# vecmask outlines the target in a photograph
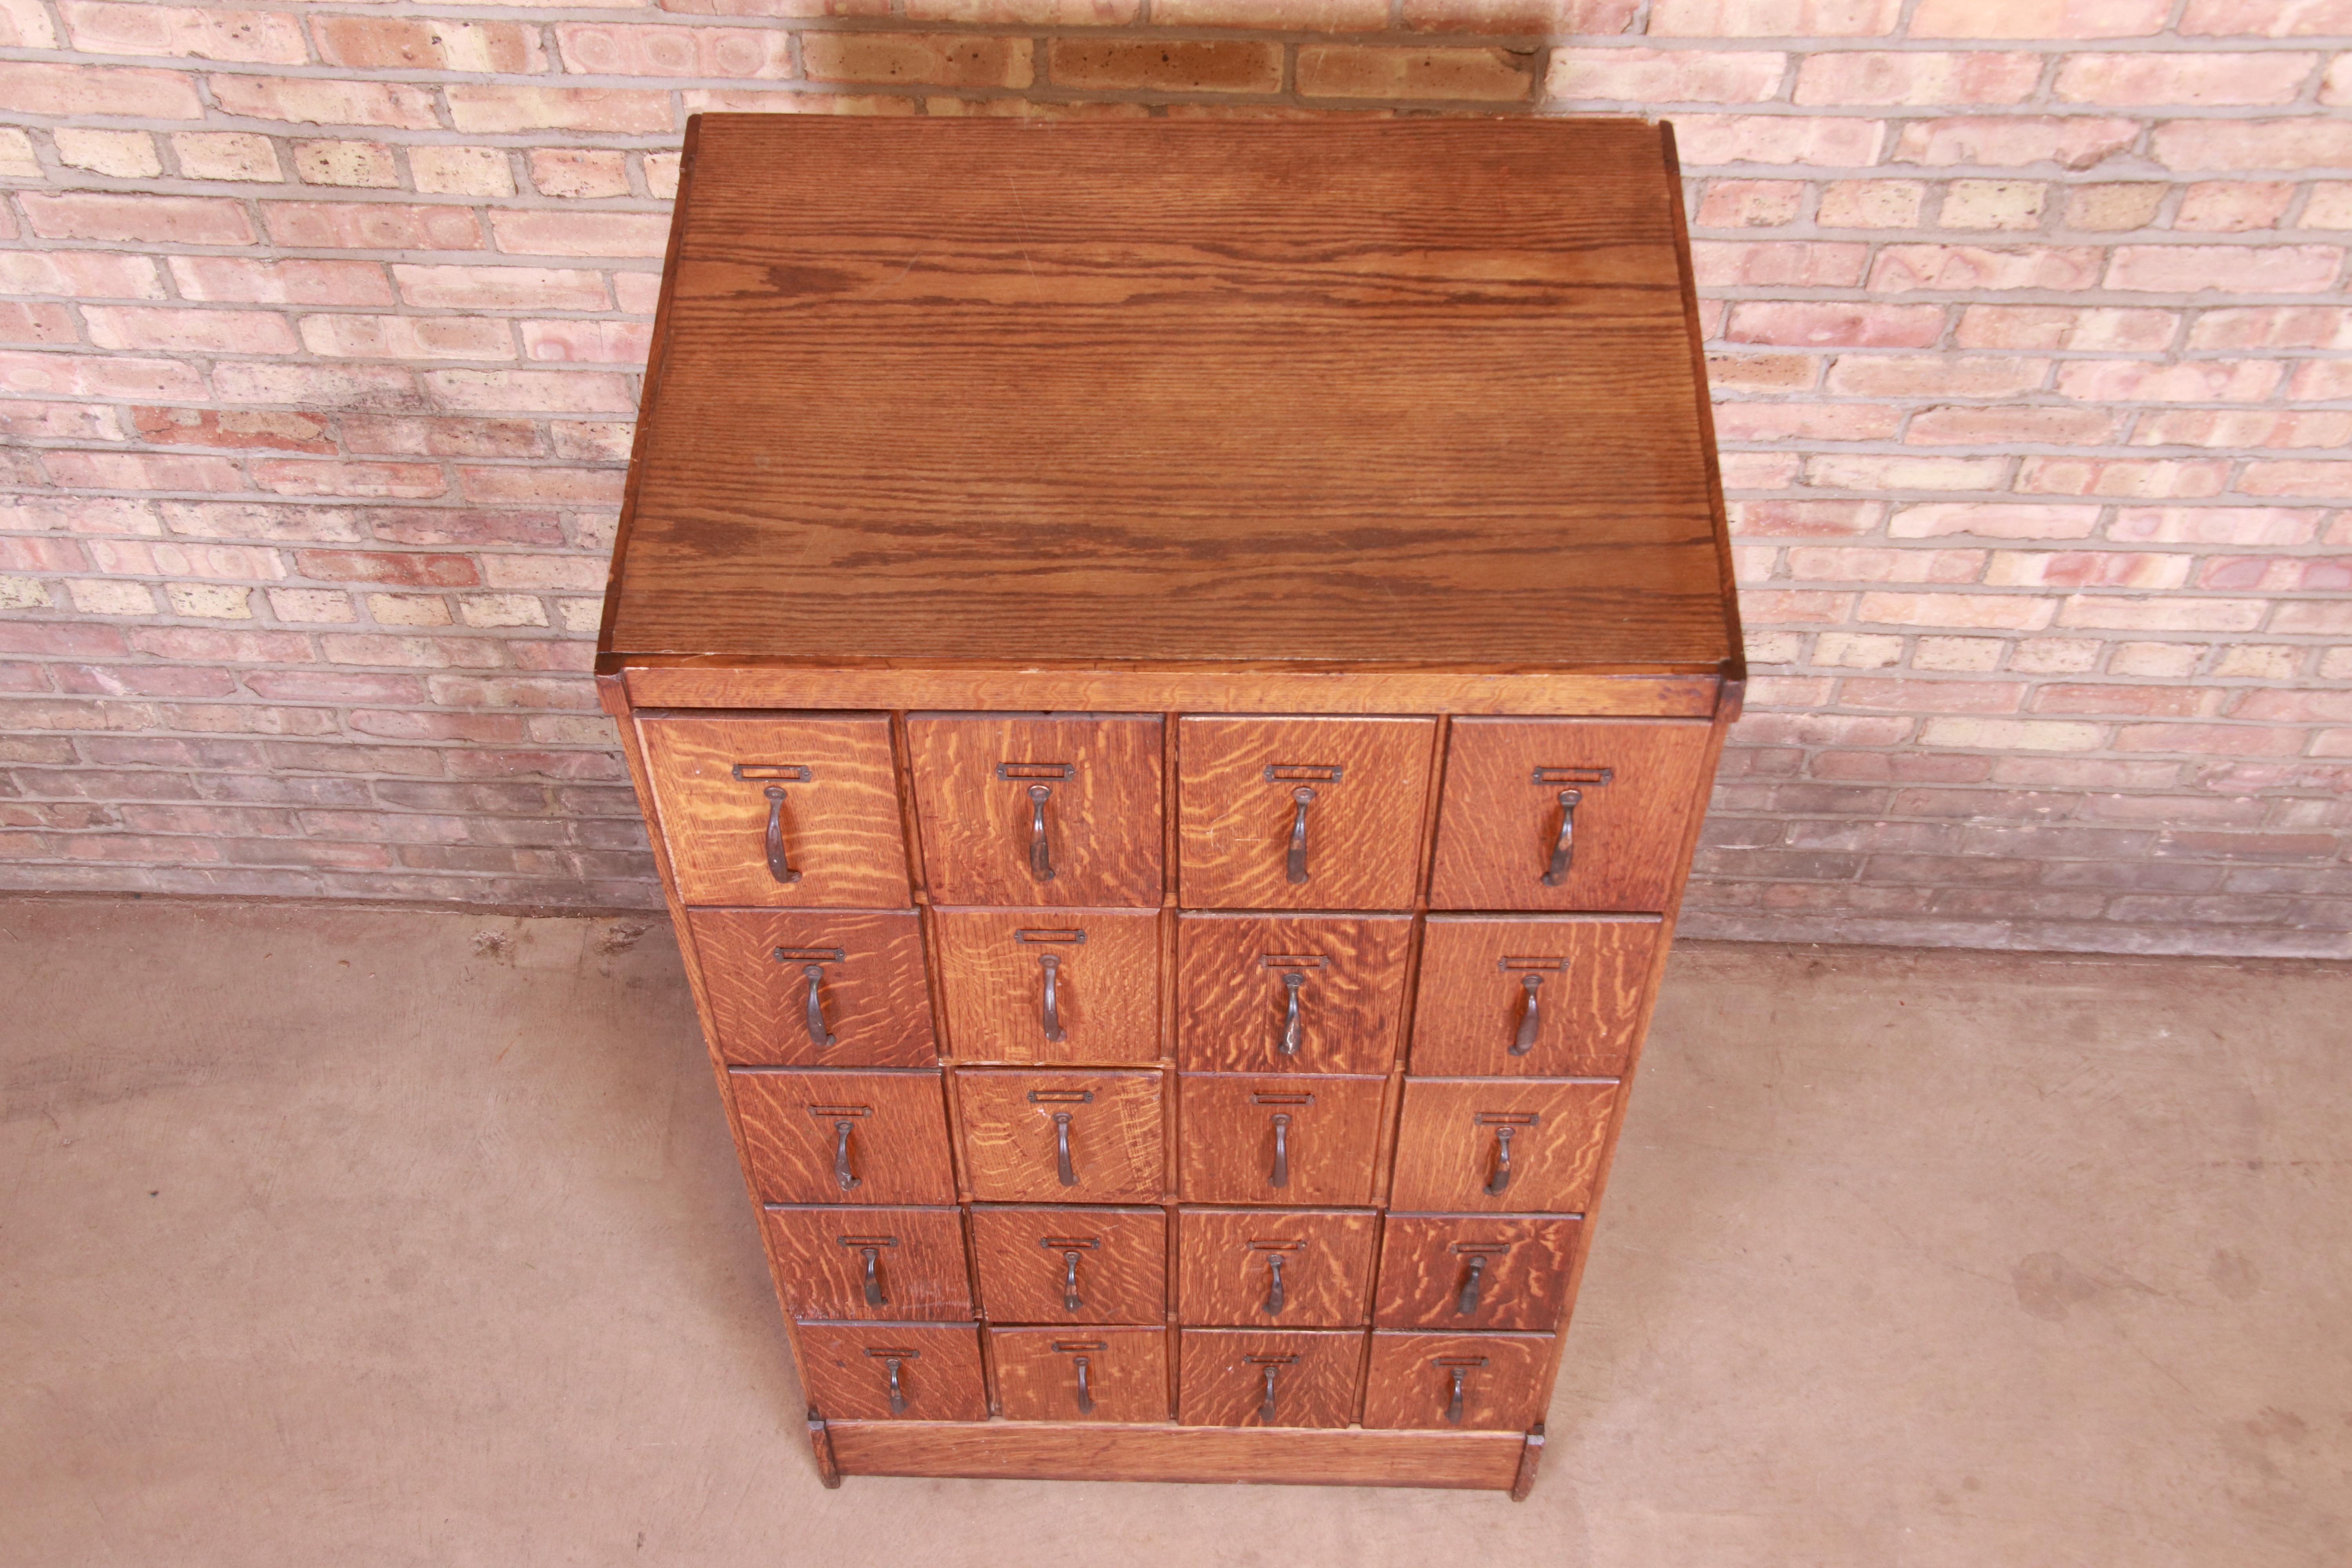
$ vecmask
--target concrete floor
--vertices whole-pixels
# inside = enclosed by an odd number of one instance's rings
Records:
[[[165,903],[1,902],[0,1559],[28,1564],[499,1564],[1153,1565],[2010,1568],[2319,1565],[2352,1561],[2351,967],[1698,945],[1677,952],[1586,1286],[1535,1497],[1339,1489],[853,1479],[817,1487],[770,1290],[666,923]]]

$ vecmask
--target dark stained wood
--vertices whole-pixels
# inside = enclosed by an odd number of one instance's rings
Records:
[[[1384,1079],[1328,1075],[1224,1075],[1181,1074],[1180,1184],[1183,1198],[1191,1203],[1314,1206],[1357,1206],[1371,1202]],[[1286,1184],[1275,1185],[1278,1155],[1285,1156]]]
[[[973,1195],[982,1202],[1130,1203],[1159,1198],[1162,1189],[1161,1074],[1157,1071],[967,1068],[957,1070],[965,1167]],[[1072,1185],[1062,1183],[1056,1117],[1066,1115]]]
[[[1614,720],[1523,720],[1464,717],[1452,723],[1429,902],[1435,910],[1665,910],[1678,894],[1683,868],[1675,851],[1704,805],[1710,725],[1695,721]],[[1577,791],[1570,866],[1559,886],[1542,882],[1558,840],[1563,790]],[[1606,784],[1591,776],[1605,768]]]
[[[779,1279],[786,1282],[785,1307],[797,1319],[968,1321],[973,1317],[961,1213],[952,1207],[826,1205],[807,1206],[768,1205],[763,1214],[765,1235]],[[875,1287],[883,1299],[879,1303],[866,1300],[865,1255],[870,1248],[875,1256]]]
[[[1179,1065],[1194,1071],[1384,1073],[1394,1062],[1404,1003],[1405,969],[1412,929],[1409,915],[1258,915],[1189,912],[1179,917],[1177,1020]],[[1296,1055],[1283,1055],[1291,992],[1285,975],[1298,973],[1298,1040]]]
[[[1055,1426],[1003,1421],[966,1424],[835,1422],[827,1424],[837,1460],[846,1474],[1089,1480],[1386,1486],[1504,1490],[1513,1485],[1525,1443],[1521,1433],[1191,1427],[1175,1426]]]
[[[822,1416],[813,1408],[808,1412],[807,1426],[814,1460],[821,1483],[827,1489],[837,1489],[841,1482],[841,1475],[835,1456],[826,1425]]]
[[[1527,1434],[1518,1469],[1509,1491],[1510,1499],[1516,1502],[1524,1501],[1531,1493],[1545,1444],[1544,1423],[1538,1421]]]
[[[1429,918],[1424,928],[1413,1019],[1412,1071],[1423,1076],[1612,1076],[1624,1071],[1648,1015],[1652,972],[1665,929],[1658,917],[1599,915],[1528,918],[1441,915]],[[1526,1054],[1513,1055],[1528,1005],[1528,978],[1536,978],[1536,1024]]]
[[[939,1071],[840,1071],[738,1068],[727,1074],[746,1160],[757,1195],[765,1204],[945,1205],[956,1200]],[[835,1171],[840,1122],[849,1123],[848,1163],[856,1186],[844,1190]]]
[[[1087,1326],[988,1330],[994,1365],[1000,1408],[1007,1420],[1095,1423],[1147,1422],[1168,1419],[1168,1334],[1160,1327],[1094,1325]],[[1084,1388],[1094,1408],[1081,1408],[1080,1360],[1085,1362]]]
[[[1159,1009],[1160,910],[1100,909],[1003,910],[938,909],[932,914],[950,1048],[957,1060],[969,1062],[1118,1064],[1154,1061],[1160,1052]],[[1053,961],[1056,1021],[1066,1038],[1056,1043],[1046,1037],[1044,1001],[1048,958]]]
[[[1181,887],[1184,907],[1198,909],[1410,910],[1422,856],[1419,829],[1435,721],[1417,718],[1247,717],[1187,715],[1179,723]],[[1301,803],[1305,805],[1305,882],[1289,881],[1290,847]]]
[[[1542,1415],[1540,1382],[1554,1342],[1551,1334],[1449,1334],[1375,1331],[1371,1336],[1362,1425],[1369,1428],[1473,1429],[1527,1431]],[[1462,1373],[1462,1409],[1458,1421],[1448,1418],[1457,1369]]]
[[[1381,1328],[1462,1331],[1491,1330],[1549,1332],[1559,1327],[1583,1222],[1571,1216],[1443,1216],[1391,1213],[1383,1221],[1374,1322]],[[1460,1310],[1475,1268],[1477,1289],[1470,1312]]]
[[[979,1331],[971,1325],[950,1328],[932,1323],[822,1323],[803,1321],[795,1326],[804,1394],[827,1424],[841,1420],[887,1420],[979,1421],[987,1417],[988,1406],[980,1357]],[[904,1412],[893,1412],[889,1404],[889,1362],[897,1358]]]
[[[1221,1208],[1187,1205],[1178,1211],[1179,1321],[1189,1326],[1240,1326],[1291,1329],[1356,1327],[1366,1322],[1374,1241],[1379,1228],[1379,1216],[1370,1211],[1303,1211],[1252,1207]],[[1281,1310],[1272,1312],[1276,1258],[1280,1260]]]
[[[1344,1427],[1351,1424],[1363,1363],[1364,1337],[1361,1331],[1187,1328],[1180,1333],[1178,1419],[1187,1426]],[[1270,1371],[1273,1415],[1266,1418]]]
[[[688,916],[718,1033],[718,1047],[730,1064],[843,1067],[914,1067],[934,1064],[936,1054],[919,916],[914,911],[695,910]],[[807,1005],[810,967],[819,969],[818,994],[824,1031],[835,1042],[824,1046],[813,1031]]]
[[[1410,1212],[1580,1213],[1589,1200],[1622,1085],[1615,1080],[1434,1079],[1413,1078],[1406,1079],[1390,1200],[1392,1209]],[[1499,1127],[1510,1127],[1510,1175],[1499,1194],[1487,1190],[1498,1169]]]
[[[906,728],[930,898],[938,904],[1083,907],[1154,907],[1161,901],[1161,720],[1155,715],[1059,716],[910,714]],[[1042,804],[1050,879],[1039,877],[1031,858],[1035,807]],[[1034,789],[1050,792],[1042,803],[1032,798]]]
[[[1166,1310],[1166,1215],[1160,1208],[974,1205],[971,1211],[971,1253],[980,1285],[982,1310],[992,1322],[1002,1324],[1162,1323]],[[1077,1307],[1066,1306],[1067,1256],[1077,1254]]]
[[[639,723],[667,847],[683,902],[691,905],[900,908],[910,900],[887,714],[772,714],[748,715],[640,714]],[[782,789],[782,839],[786,860],[797,880],[779,881],[766,858],[771,789]],[[783,775],[737,778],[736,768]]]

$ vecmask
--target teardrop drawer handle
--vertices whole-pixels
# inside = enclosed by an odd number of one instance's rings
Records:
[[[1262,1401],[1259,1412],[1260,1422],[1270,1426],[1276,1423],[1276,1380],[1280,1365],[1270,1363],[1265,1366]]]
[[[866,1304],[879,1306],[887,1305],[887,1298],[881,1280],[879,1267],[880,1247],[874,1246],[868,1246],[861,1248],[864,1274],[863,1295]]]
[[[1540,879],[1544,887],[1559,887],[1567,880],[1572,861],[1575,810],[1581,798],[1581,792],[1575,789],[1562,789],[1557,797],[1560,811],[1560,821],[1547,868]]]
[[[1055,1131],[1057,1175],[1061,1186],[1073,1188],[1079,1184],[1075,1171],[1070,1141],[1072,1115],[1067,1111],[1053,1113]]]
[[[1286,994],[1285,1022],[1278,1046],[1279,1054],[1288,1057],[1297,1057],[1303,1043],[1302,991],[1306,977],[1303,971],[1292,969],[1282,971],[1282,979]]]
[[[1066,1310],[1075,1312],[1081,1310],[1083,1304],[1079,1292],[1078,1269],[1081,1253],[1075,1249],[1063,1253],[1066,1268],[1063,1288],[1063,1304]]]
[[[1284,1268],[1285,1258],[1280,1252],[1269,1251],[1267,1255],[1270,1273],[1270,1284],[1264,1310],[1269,1315],[1278,1316],[1286,1307],[1286,1296]]]
[[[1465,1404],[1465,1384],[1467,1367],[1457,1365],[1451,1369],[1452,1374],[1450,1401],[1444,1416],[1448,1424],[1459,1426],[1463,1418]]]
[[[1269,1186],[1276,1189],[1286,1189],[1289,1183],[1289,1154],[1288,1141],[1291,1118],[1288,1113],[1277,1113],[1273,1117],[1274,1148],[1272,1166],[1269,1175]]]
[[[1485,1254],[1475,1254],[1470,1258],[1466,1279],[1459,1293],[1454,1310],[1457,1315],[1469,1315],[1475,1312],[1479,1305],[1483,1279],[1489,1259]]]
[[[1301,786],[1294,791],[1292,796],[1296,809],[1288,843],[1286,868],[1286,880],[1292,885],[1306,884],[1309,879],[1307,862],[1307,816],[1309,807],[1317,798],[1317,792],[1310,787]]]
[[[1514,1042],[1507,1054],[1514,1057],[1522,1057],[1529,1053],[1536,1045],[1540,1029],[1539,992],[1543,978],[1538,973],[1522,973],[1521,980],[1524,994],[1522,1010]]]
[[[885,1357],[888,1384],[888,1405],[893,1415],[903,1415],[908,1407],[908,1402],[902,1385],[902,1360],[897,1356]]]
[[[1058,974],[1060,956],[1051,953],[1039,954],[1043,981],[1041,1019],[1045,1039],[1052,1043],[1061,1043],[1067,1037],[1059,1015]]]
[[[1483,1190],[1486,1195],[1499,1196],[1508,1188],[1512,1173],[1511,1158],[1511,1141],[1516,1128],[1506,1124],[1495,1126],[1496,1150],[1491,1174]]]
[[[813,1044],[820,1048],[833,1047],[838,1043],[838,1037],[830,1031],[824,1010],[821,988],[824,973],[822,964],[811,963],[803,966],[803,972],[806,985],[804,1014],[806,1029]]]
[[[1031,785],[1026,794],[1031,803],[1028,851],[1029,871],[1034,880],[1047,882],[1055,879],[1055,870],[1052,863],[1046,817],[1046,805],[1052,795],[1051,786],[1040,784]]]
[[[838,1120],[834,1124],[836,1139],[835,1153],[835,1175],[841,1191],[848,1192],[861,1184],[861,1179],[853,1173],[851,1163],[851,1138],[855,1123],[848,1120]]]
[[[1096,1407],[1089,1383],[1089,1361],[1085,1355],[1074,1358],[1076,1378],[1076,1407],[1081,1414],[1091,1414]]]
[[[772,879],[780,884],[793,884],[802,879],[802,873],[790,867],[784,839],[783,809],[787,793],[782,786],[771,784],[762,792],[769,805],[765,834],[765,853],[767,866]]]

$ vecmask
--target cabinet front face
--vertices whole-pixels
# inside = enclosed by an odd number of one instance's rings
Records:
[[[1388,1071],[1395,1058],[1412,929],[1410,916],[1270,916],[1188,912],[1178,919],[1178,1060],[1192,1071],[1379,1074]]]
[[[1179,1319],[1185,1325],[1288,1328],[1350,1327],[1365,1323],[1378,1215],[1369,1211],[1293,1211],[1249,1207],[1230,1209],[1185,1206],[1179,1212]]]
[[[1551,1334],[1472,1334],[1376,1332],[1371,1335],[1363,1418],[1366,1428],[1525,1430],[1543,1415],[1540,1401],[1553,1342]]]
[[[1161,921],[1158,910],[1020,910],[940,909],[931,915],[940,960],[941,997],[953,1053],[960,1061],[1035,1063],[1119,1063],[1152,1061],[1161,1054],[1158,988]]]
[[[980,1205],[971,1210],[971,1244],[983,1314],[999,1324],[1160,1324],[1165,1316],[1166,1219],[1160,1208]]]
[[[943,1421],[979,1421],[987,1419],[988,1406],[976,1327],[946,1328],[934,1324],[801,1322],[795,1330],[805,1395],[811,1405],[835,1419]]]
[[[1181,1193],[1187,1202],[1277,1205],[1360,1206],[1372,1202],[1385,1079],[1328,1076],[1289,1076],[1181,1074]]]
[[[1614,1080],[1406,1079],[1390,1203],[1399,1211],[1581,1213],[1589,1201],[1620,1087]]]
[[[1439,816],[1430,900],[1433,910],[1664,911],[1677,897],[1683,851],[1694,816],[1703,808],[1709,725],[1698,721],[1465,718],[1453,721]]]
[[[1181,896],[1185,908],[1353,910],[1405,910],[1412,908],[1420,865],[1423,809],[1436,722],[1425,718],[1233,717],[1187,715],[1179,725]]]
[[[1186,1426],[1222,1426],[1341,1427],[1352,1425],[1364,1352],[1364,1335],[1360,1331],[1280,1331],[1255,1329],[1187,1329],[1181,1334],[1178,1419]]]
[[[738,910],[694,910],[687,914],[723,1058],[734,1064],[838,1067],[918,1067],[937,1060],[919,915],[911,910],[768,911]]]
[[[769,1206],[763,1215],[767,1241],[794,1317],[838,1320],[937,1320],[969,1321],[971,1309],[961,1215],[955,1207]]]
[[[1426,921],[1413,1016],[1412,1070],[1424,1076],[1611,1077],[1625,1071],[1647,1013],[1651,977],[1664,926],[1655,915],[1595,915],[1523,918],[1438,914]]]
[[[1462,1331],[1484,1330],[1549,1331],[1561,1322],[1582,1224],[1573,1216],[1456,1216],[1391,1214],[1384,1221],[1374,1322],[1381,1328]]]
[[[1128,1327],[990,1329],[1001,1409],[1009,1421],[1160,1422],[1169,1419],[1167,1336],[1163,1328]]]
[[[748,1164],[761,1201],[779,1204],[946,1205],[956,1201],[940,1076],[936,1070],[853,1072],[822,1070],[735,1068],[728,1073]]]
[[[1149,715],[1045,716],[917,714],[907,719],[907,737],[929,895],[936,904],[1129,908],[1158,906],[1162,900],[1162,721]]]
[[[731,715],[641,714],[638,721],[665,841],[682,902],[691,905],[903,908],[910,902],[907,857],[887,716],[880,713]]]
[[[1160,1073],[1150,1071],[1038,1070],[980,1068],[958,1070],[957,1088],[967,1173],[975,1197],[983,1202],[1130,1203],[1158,1199],[1163,1189],[1163,1132]]]

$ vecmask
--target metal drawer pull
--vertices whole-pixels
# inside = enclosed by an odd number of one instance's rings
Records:
[[[1486,1195],[1500,1195],[1507,1189],[1511,1177],[1511,1139],[1516,1129],[1509,1124],[1495,1126],[1496,1152],[1492,1173],[1483,1190]]]
[[[1089,1362],[1086,1356],[1077,1356],[1073,1359],[1076,1374],[1076,1407],[1080,1414],[1091,1414],[1096,1407],[1089,1385]]]
[[[1482,1282],[1488,1261],[1488,1257],[1481,1253],[1471,1256],[1466,1278],[1457,1299],[1455,1311],[1457,1315],[1469,1315],[1475,1312],[1479,1305]]]
[[[1047,832],[1045,808],[1052,793],[1051,786],[1038,783],[1030,786],[1027,793],[1031,804],[1030,834],[1028,851],[1030,872],[1034,881],[1046,882],[1055,879],[1055,872],[1051,858]]]
[[[1452,1370],[1450,1399],[1445,1415],[1446,1422],[1458,1426],[1463,1418],[1465,1403],[1465,1387],[1467,1367],[1456,1364]]]
[[[877,1246],[867,1246],[861,1249],[864,1271],[863,1295],[866,1304],[879,1306],[887,1304],[887,1294],[881,1282],[878,1263],[880,1249]]]
[[[1081,1253],[1075,1249],[1063,1253],[1066,1268],[1063,1303],[1066,1310],[1075,1312],[1080,1310],[1083,1304],[1078,1289],[1078,1268]]]
[[[1269,1178],[1270,1188],[1286,1189],[1289,1183],[1289,1159],[1288,1136],[1292,1119],[1288,1113],[1276,1113],[1273,1118],[1274,1142],[1273,1162]]]
[[[1548,887],[1560,887],[1568,878],[1572,859],[1575,808],[1581,799],[1581,791],[1563,788],[1557,796],[1561,815],[1556,840],[1551,851],[1548,868],[1539,880]]]
[[[1279,1363],[1267,1363],[1264,1370],[1263,1394],[1259,1415],[1262,1425],[1273,1426],[1276,1422],[1276,1384]]]
[[[1281,976],[1286,992],[1286,1018],[1278,1047],[1280,1055],[1297,1056],[1303,1042],[1303,1023],[1301,994],[1306,978],[1304,971],[1286,969]]]
[[[1075,1171],[1070,1144],[1071,1112],[1058,1111],[1053,1114],[1055,1129],[1057,1174],[1060,1184],[1066,1187],[1076,1187],[1079,1183]]]
[[[1045,1038],[1049,1042],[1059,1043],[1066,1039],[1066,1031],[1060,1020],[1058,1004],[1058,970],[1061,960],[1057,953],[1040,953],[1039,961],[1043,973],[1043,991],[1041,1015]]]
[[[1527,973],[1520,976],[1524,993],[1524,1003],[1514,1042],[1507,1053],[1515,1058],[1529,1054],[1537,1042],[1540,1026],[1539,1001],[1538,993],[1543,981],[1539,973]]]
[[[1267,1255],[1270,1273],[1270,1285],[1264,1310],[1269,1315],[1278,1315],[1285,1310],[1286,1299],[1284,1269],[1285,1258],[1282,1253],[1271,1250]]]
[[[1301,786],[1294,791],[1292,797],[1296,806],[1287,851],[1286,879],[1291,885],[1303,884],[1308,881],[1307,834],[1308,806],[1317,799],[1317,793],[1312,787]]]
[[[802,873],[789,866],[783,833],[783,810],[787,792],[781,786],[770,784],[762,791],[769,805],[765,835],[765,853],[767,865],[772,879],[780,884],[793,884],[802,879]]]
[[[836,1139],[835,1153],[835,1175],[840,1189],[846,1193],[861,1184],[861,1179],[853,1173],[850,1160],[850,1144],[854,1121],[847,1120],[838,1120],[834,1124]]]
[[[838,1037],[829,1030],[823,1008],[821,984],[824,973],[822,964],[810,963],[803,966],[803,972],[806,984],[805,1006],[805,1025],[811,1040],[817,1047],[829,1047],[838,1043]]]
[[[892,1355],[884,1359],[887,1373],[889,1409],[893,1415],[903,1415],[909,1405],[902,1385],[902,1357]]]

